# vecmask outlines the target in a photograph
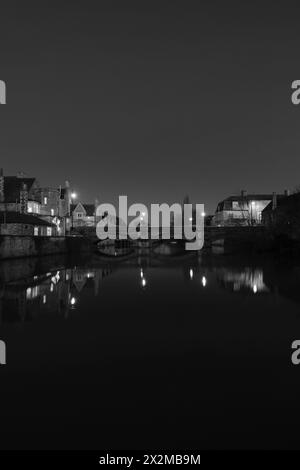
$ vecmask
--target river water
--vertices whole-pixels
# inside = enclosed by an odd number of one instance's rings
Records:
[[[300,337],[300,265],[263,258],[242,259],[237,257],[192,255],[185,257],[132,257],[123,261],[97,256],[79,260],[56,257],[2,262],[0,266],[0,339],[6,342],[7,364],[0,366],[0,448],[94,448],[117,449],[135,448],[160,449],[267,448],[297,448],[300,411],[300,368],[291,363],[291,343]]]

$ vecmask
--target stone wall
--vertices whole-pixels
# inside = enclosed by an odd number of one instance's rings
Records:
[[[0,235],[0,259],[13,258],[28,256],[38,256],[59,253],[63,253],[67,251],[67,245],[65,237],[46,237],[20,236]]]
[[[0,260],[5,259],[22,257],[35,256],[52,255],[62,253],[71,253],[78,254],[91,252],[94,248],[90,241],[82,237],[63,237],[59,236],[55,237],[43,236],[24,236],[0,235]]]
[[[0,235],[12,235],[29,236],[34,235],[34,226],[30,224],[10,223],[0,224]]]

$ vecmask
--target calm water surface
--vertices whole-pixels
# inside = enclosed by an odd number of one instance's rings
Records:
[[[60,257],[2,262],[0,266],[0,338],[7,344],[7,366],[1,366],[0,448],[146,448],[150,449],[243,448],[299,448],[298,425],[300,417],[300,368],[291,364],[291,342],[300,338],[300,266],[260,259],[243,260],[226,256],[206,258],[194,255],[186,258],[134,258],[121,262],[98,257],[74,262]]]

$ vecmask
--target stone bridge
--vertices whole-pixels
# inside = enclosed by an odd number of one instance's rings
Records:
[[[204,247],[209,248],[215,244],[215,245],[219,244],[225,246],[229,246],[262,247],[266,241],[266,231],[264,226],[221,227],[215,227],[207,226],[204,231],[204,238],[205,240]],[[101,243],[96,234],[95,227],[83,227],[77,229],[77,233],[87,239],[92,243],[96,245]],[[175,241],[173,236],[168,240],[160,238],[160,240],[151,240],[150,236],[151,232],[151,228],[149,228],[149,243],[150,245],[161,242],[167,243]],[[124,240],[125,244],[130,242],[134,245],[146,244],[148,240],[140,240],[132,241],[129,239],[128,241]]]

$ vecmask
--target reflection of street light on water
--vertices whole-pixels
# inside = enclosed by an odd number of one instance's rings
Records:
[[[141,269],[140,272],[141,284],[143,288],[146,287],[147,283],[146,279],[144,275],[143,269]]]
[[[191,281],[192,279],[193,281],[193,278],[194,274],[193,269],[190,269],[189,273]]]

